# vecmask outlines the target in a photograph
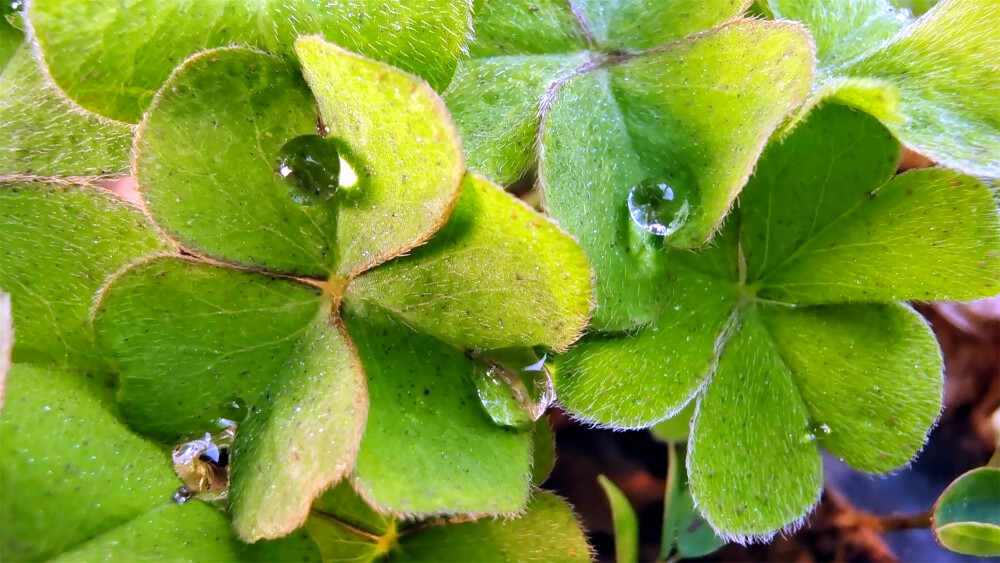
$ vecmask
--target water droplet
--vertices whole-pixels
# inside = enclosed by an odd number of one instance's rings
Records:
[[[831,433],[831,429],[827,424],[823,423],[816,424],[814,423],[810,428],[811,433],[820,438],[827,436]]]
[[[275,168],[277,175],[290,183],[293,187],[291,194],[292,201],[304,205],[312,205],[327,201],[335,195],[340,185],[341,167],[342,160],[334,142],[311,134],[293,138],[280,149]]]
[[[222,407],[222,417],[220,421],[224,420],[236,423],[243,421],[246,416],[248,411],[246,403],[242,398],[234,396],[229,399]],[[232,426],[234,424],[228,424],[224,427]]]
[[[192,497],[194,493],[188,487],[181,485],[172,496],[172,501],[179,504],[183,504]]]
[[[689,213],[689,204],[686,198],[667,183],[645,180],[632,188],[628,195],[628,206],[630,217],[637,226],[655,235],[662,236],[667,236],[677,231],[686,223]]]

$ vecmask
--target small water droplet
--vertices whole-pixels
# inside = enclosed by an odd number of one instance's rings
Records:
[[[10,5],[11,9],[16,12],[21,10],[23,4],[24,3],[19,0],[15,0],[10,3]]]
[[[662,236],[667,236],[677,231],[686,223],[689,213],[689,204],[686,198],[667,183],[646,180],[631,188],[628,195],[628,206],[630,217],[637,226],[655,235]]]
[[[236,423],[243,421],[246,416],[248,411],[246,403],[242,398],[233,396],[222,406],[222,417],[219,423],[223,420]],[[234,425],[229,423],[226,427]]]
[[[292,184],[291,199],[297,203],[304,205],[312,205],[327,201],[335,195],[340,185],[341,166],[342,160],[334,143],[317,135],[310,134],[296,137],[285,143],[280,150],[275,169],[277,175]]]
[[[819,438],[827,436],[831,433],[831,429],[827,424],[823,423],[816,424],[814,423],[810,428],[812,434]]]
[[[179,504],[183,504],[193,496],[193,492],[185,486],[180,486],[172,496],[172,501]]]

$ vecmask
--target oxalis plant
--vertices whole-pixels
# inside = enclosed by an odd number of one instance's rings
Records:
[[[545,210],[580,241],[596,270],[598,303],[587,338],[556,361],[557,396],[565,408],[585,422],[615,428],[645,428],[667,419],[690,435],[685,467],[693,503],[720,537],[737,541],[768,539],[779,530],[797,528],[818,500],[822,484],[821,447],[863,471],[882,474],[904,465],[917,454],[941,409],[942,365],[938,346],[924,321],[900,300],[977,299],[997,294],[999,281],[997,208],[987,183],[998,176],[997,48],[989,38],[998,16],[991,2],[945,1],[917,20],[885,1],[772,1],[753,5],[759,18],[741,17],[749,2],[487,2],[476,12],[474,39],[445,95],[462,134],[470,165],[506,183],[534,173]],[[901,141],[942,166],[895,176]]]
[[[588,560],[591,552],[568,505],[538,488],[553,463],[553,440],[543,413],[555,397],[580,420],[616,428],[671,427],[689,435],[685,469],[674,468],[671,489],[685,507],[668,518],[674,535],[684,521],[704,518],[721,538],[749,542],[798,525],[817,501],[822,481],[821,446],[863,472],[890,472],[916,455],[941,409],[941,354],[925,322],[902,301],[982,298],[1000,291],[1000,228],[992,182],[1000,173],[995,9],[986,1],[945,1],[917,20],[881,1],[501,2],[210,3],[36,0],[4,6],[0,26],[0,276],[0,340],[7,348],[0,430],[0,551],[5,559],[390,560]],[[544,217],[497,187],[534,180],[541,191]],[[940,164],[895,176],[902,144]],[[135,181],[137,200],[115,195],[125,176]]]

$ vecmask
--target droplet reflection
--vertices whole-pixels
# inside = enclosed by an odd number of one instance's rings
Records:
[[[310,134],[296,137],[285,143],[279,151],[275,169],[278,176],[289,182],[292,186],[291,197],[294,202],[304,205],[313,205],[327,201],[335,195],[340,186],[341,168],[342,160],[334,143],[316,135]]]
[[[652,234],[660,236],[668,236],[681,228],[687,221],[689,214],[689,201],[668,184],[650,180],[646,180],[631,188],[628,195],[628,206],[630,217],[636,225]]]

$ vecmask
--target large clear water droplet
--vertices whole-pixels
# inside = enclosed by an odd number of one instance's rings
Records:
[[[675,189],[667,183],[650,180],[646,180],[631,188],[628,195],[628,206],[630,217],[637,226],[655,235],[662,236],[667,236],[675,232],[685,224],[689,215],[689,203],[682,193]]]
[[[334,143],[317,135],[310,134],[293,138],[283,145],[276,160],[276,173],[290,183],[292,188],[291,195],[292,200],[303,205],[313,205],[330,200],[340,188],[341,157]]]
[[[517,380],[517,376],[502,366],[491,363],[486,363],[476,367],[472,375],[481,404],[493,421],[499,425],[523,428],[529,426],[533,420],[525,404],[525,393],[523,389],[523,383]]]

